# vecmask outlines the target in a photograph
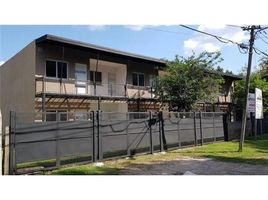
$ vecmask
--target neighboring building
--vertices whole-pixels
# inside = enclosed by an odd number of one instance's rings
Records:
[[[200,111],[211,112],[230,112],[230,114],[233,110],[234,105],[235,107],[235,102],[233,98],[232,98],[234,90],[235,85],[235,81],[242,80],[242,77],[236,75],[224,73],[220,73],[220,74],[224,80],[224,82],[221,86],[219,94],[217,94],[218,98],[217,102],[215,103],[208,102],[202,101],[198,102],[198,106]]]
[[[1,91],[0,105],[1,105],[4,126],[8,125],[9,115],[10,110],[21,112],[87,112],[93,110],[100,110],[108,112],[118,112],[159,110],[160,106],[154,97],[151,85],[155,77],[158,76],[158,70],[165,66],[165,62],[161,60],[98,46],[51,35],[45,35],[32,42],[4,64],[0,67]],[[55,115],[48,114],[45,120],[55,120]],[[83,117],[81,114],[76,114],[78,118]],[[62,120],[67,118],[63,115]]]

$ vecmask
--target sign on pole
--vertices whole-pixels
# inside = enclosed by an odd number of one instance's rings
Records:
[[[263,119],[263,107],[262,94],[262,90],[261,90],[257,88],[255,88],[255,113],[256,111],[255,116],[255,118],[258,119]]]

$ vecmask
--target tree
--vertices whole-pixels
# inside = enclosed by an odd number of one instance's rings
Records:
[[[250,77],[250,92],[253,93],[255,92],[255,88],[258,88],[262,90],[263,100],[263,104],[264,112],[268,112],[268,82],[266,79],[262,78],[261,72],[260,71],[256,71],[252,73]],[[234,93],[234,99],[236,99],[236,105],[235,107],[236,113],[242,113],[243,107],[245,105],[244,101],[245,97],[245,87],[244,89],[245,83],[245,75],[244,78],[241,80],[236,82]],[[243,74],[244,73],[240,74],[243,75]]]
[[[261,59],[260,67],[260,71],[261,77],[266,79],[267,81],[268,79],[268,57],[266,56]]]
[[[212,103],[216,101],[218,96],[216,95],[219,91],[219,87],[223,80],[219,73],[214,70],[214,67],[223,60],[221,56],[220,52],[211,53],[207,52],[203,52],[197,56],[194,54],[186,58],[176,56],[174,60],[167,63],[167,66],[164,71],[164,75],[159,78],[156,90],[157,95],[164,101],[169,101],[174,111],[188,111],[193,110],[195,105],[197,101],[204,100]]]

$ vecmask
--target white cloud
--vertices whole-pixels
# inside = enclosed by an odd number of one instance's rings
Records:
[[[194,49],[197,47],[198,43],[199,42],[191,39],[189,39],[184,41],[184,46],[185,48]]]
[[[212,43],[204,43],[203,46],[204,46],[204,50],[208,52],[213,52],[221,50],[219,49],[221,48]]]
[[[129,25],[125,26],[126,28],[131,30],[134,31],[139,31],[144,30],[142,29],[146,26],[144,25]]]
[[[222,43],[215,38],[210,36],[205,35],[200,33],[194,32],[192,36],[193,37],[191,37],[184,41],[184,52],[187,56],[188,55],[193,51],[197,53],[204,51],[212,52],[219,51],[224,47],[228,45],[230,45],[230,43],[224,44],[226,43]],[[238,28],[226,26],[227,25],[221,25],[215,24],[217,25],[202,25],[198,26],[198,30],[210,33],[239,43],[244,42],[249,39],[248,33]]]
[[[0,66],[4,64],[6,62],[4,61],[0,61]]]
[[[89,25],[88,28],[90,31],[103,31],[108,29],[108,26],[106,25]]]

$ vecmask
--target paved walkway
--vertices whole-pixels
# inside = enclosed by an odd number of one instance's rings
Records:
[[[127,175],[183,175],[184,173],[189,174],[193,173],[197,175],[268,175],[268,166],[260,165],[243,164],[226,162],[218,161],[213,159],[205,158],[190,158],[186,157],[184,158],[180,158],[176,160],[171,161],[167,161],[152,163],[134,165],[122,171],[122,174]]]

